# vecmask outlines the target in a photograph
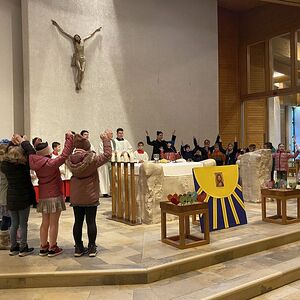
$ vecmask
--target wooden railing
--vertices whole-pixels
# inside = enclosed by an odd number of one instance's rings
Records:
[[[137,217],[137,205],[136,201],[135,178],[135,162],[130,161],[111,161],[111,178],[112,200],[112,219],[114,220],[123,222],[127,224],[134,225],[139,224]]]

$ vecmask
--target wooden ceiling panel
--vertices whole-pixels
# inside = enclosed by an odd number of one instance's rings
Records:
[[[246,11],[256,7],[264,5],[264,4],[262,1],[258,0],[218,0],[218,5],[221,7],[234,11]]]
[[[249,10],[254,8],[260,6],[268,4],[278,4],[291,6],[300,7],[300,0],[218,0],[218,5],[221,7],[234,11],[241,12]]]

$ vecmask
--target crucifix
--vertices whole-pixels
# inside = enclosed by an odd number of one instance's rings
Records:
[[[81,85],[83,78],[85,70],[86,62],[84,52],[84,45],[85,41],[86,41],[94,36],[96,32],[98,32],[103,28],[101,27],[97,28],[95,31],[86,37],[82,39],[81,39],[80,35],[76,34],[73,36],[64,31],[56,21],[52,20],[51,20],[53,25],[60,31],[63,35],[72,40],[74,48],[74,52],[72,57],[71,66],[75,68],[75,78],[76,90],[78,93],[81,89]]]

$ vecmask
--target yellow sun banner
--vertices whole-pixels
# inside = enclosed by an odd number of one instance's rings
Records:
[[[208,203],[209,209],[209,217],[210,231],[217,230],[239,225],[246,224],[247,220],[241,185],[240,185],[238,169],[238,165],[231,165],[229,166],[222,166],[208,167],[194,168],[193,171],[195,188],[198,194],[201,194],[204,201]],[[200,223],[203,232],[203,221],[201,216],[200,218]]]

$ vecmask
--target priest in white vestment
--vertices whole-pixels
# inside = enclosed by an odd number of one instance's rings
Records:
[[[116,146],[115,151],[122,154],[120,155],[123,155],[126,151],[127,153],[131,153],[133,152],[133,148],[131,144],[127,141],[129,140],[124,139],[124,131],[122,128],[118,128],[117,131],[117,137],[118,138],[114,139]]]

